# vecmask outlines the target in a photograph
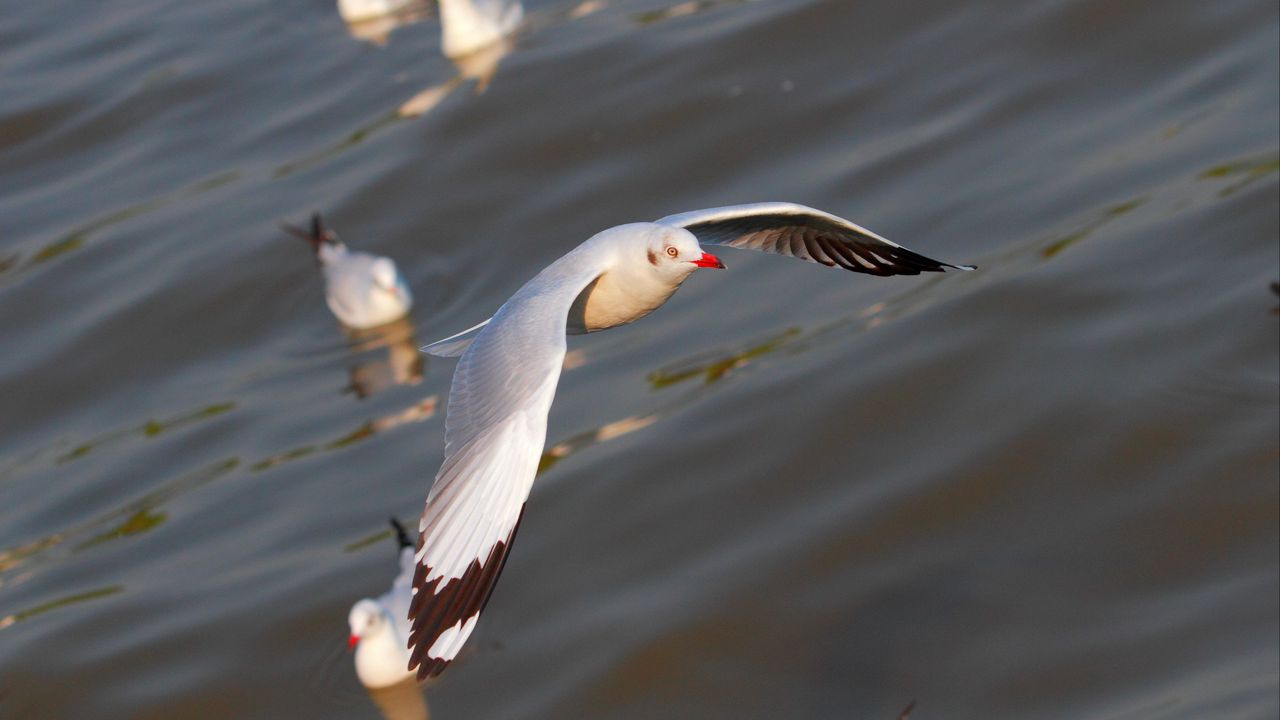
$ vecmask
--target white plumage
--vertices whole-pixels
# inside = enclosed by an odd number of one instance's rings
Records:
[[[313,214],[310,232],[282,223],[284,230],[309,242],[319,263],[325,286],[326,303],[340,322],[353,329],[365,329],[385,324],[404,317],[412,306],[412,296],[404,279],[390,258],[349,250],[333,231],[325,229],[319,214]]]
[[[499,41],[515,32],[523,18],[523,6],[521,0],[439,0],[439,7],[441,23],[442,53],[451,58],[458,58],[475,52]]]
[[[516,292],[488,321],[423,349],[434,354],[459,357],[447,410],[445,456],[423,513],[410,613],[412,660],[420,678],[439,674],[452,661],[473,630],[499,574],[519,524],[545,442],[547,417],[556,389],[566,349],[566,333],[594,332],[638,320],[662,305],[697,268],[724,268],[718,258],[703,251],[700,242],[779,254],[877,276],[973,268],[930,260],[836,216],[791,203],[765,203],[697,211],[604,230],[550,265]]]
[[[344,21],[351,23],[365,21],[399,12],[411,6],[417,0],[338,0],[337,4],[339,12]]]
[[[375,599],[363,599],[354,604],[348,616],[350,632],[349,645],[355,648],[354,664],[358,678],[366,687],[380,688],[398,684],[414,677],[414,673],[408,669],[409,657],[407,642],[409,632],[408,617],[414,568],[414,553],[412,545],[402,527],[393,518],[392,523],[399,539],[399,571],[389,591]]]

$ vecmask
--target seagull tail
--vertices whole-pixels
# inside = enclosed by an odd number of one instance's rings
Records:
[[[468,329],[444,339],[432,343],[422,347],[422,352],[440,357],[454,357],[462,355],[482,329],[490,322],[490,318]]]
[[[321,246],[332,237],[332,232],[325,229],[319,212],[311,214],[310,230],[306,230],[284,222],[280,222],[280,228],[286,232],[308,242],[311,246],[314,253],[318,256]]]
[[[391,517],[389,521],[396,533],[398,543],[401,549],[414,547],[414,543],[410,538],[404,527],[395,517]]]

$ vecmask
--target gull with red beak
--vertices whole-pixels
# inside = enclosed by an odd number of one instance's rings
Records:
[[[726,267],[716,256],[703,250],[700,243],[763,251],[882,277],[974,268],[929,259],[836,216],[792,203],[763,203],[685,212],[653,222],[622,225],[598,233],[540,272],[483,323],[423,349],[439,356],[459,356],[447,409],[444,461],[432,486],[421,521],[411,604],[410,665],[420,679],[440,674],[455,657],[472,632],[501,571],[524,510],[544,446],[548,414],[566,353],[566,334],[591,333],[636,321],[662,306],[696,269]]]
[[[412,678],[415,674],[408,669],[409,655],[407,648],[408,626],[408,611],[414,567],[414,551],[412,542],[399,522],[392,518],[391,523],[397,535],[399,547],[399,571],[389,591],[375,599],[368,598],[357,601],[350,610],[348,619],[350,631],[348,647],[355,651],[354,661],[357,675],[364,686],[371,688],[388,687]]]
[[[325,228],[319,214],[312,214],[310,231],[281,223],[282,230],[307,241],[311,246],[321,270],[325,285],[325,296],[327,304],[336,317],[346,326],[357,330],[375,327],[389,323],[406,315],[412,304],[412,296],[403,278],[390,258],[349,250],[333,231]]]

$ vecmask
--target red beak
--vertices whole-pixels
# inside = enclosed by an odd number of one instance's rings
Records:
[[[355,635],[350,635],[348,641],[348,650],[354,650],[360,642],[360,637]]]
[[[700,258],[690,262],[701,268],[725,269],[725,264],[717,257],[704,251]]]

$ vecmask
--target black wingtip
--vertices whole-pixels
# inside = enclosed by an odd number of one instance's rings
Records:
[[[309,231],[282,221],[278,226],[285,232],[308,242],[314,252],[318,254],[320,246],[328,239],[327,232],[324,228],[319,212],[312,214]]]
[[[390,517],[389,521],[396,533],[398,543],[400,548],[413,547],[415,543],[410,539],[409,535],[403,526],[395,517]]]
[[[452,661],[429,658],[416,666],[416,680],[422,682],[438,677],[449,665]],[[409,670],[414,670],[415,666],[410,664]]]

